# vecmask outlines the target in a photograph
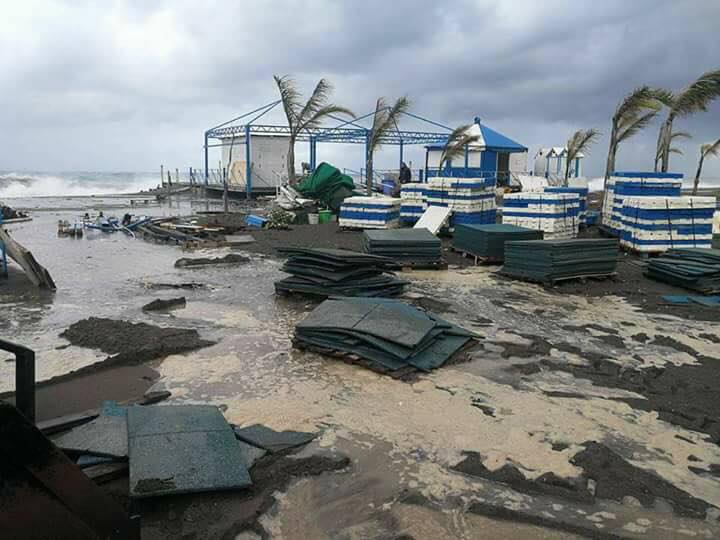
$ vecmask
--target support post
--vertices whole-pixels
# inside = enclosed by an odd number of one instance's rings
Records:
[[[465,169],[468,169],[469,165],[469,150],[468,145],[465,145],[464,150],[464,165]]]
[[[209,133],[205,132],[204,137],[204,171],[205,185],[207,186],[209,181],[208,172],[208,162],[209,164],[208,157],[208,134]]]
[[[160,172],[161,182],[160,186],[162,187],[165,183],[164,172],[164,168],[162,164],[160,166]]]
[[[15,365],[16,369],[15,380],[15,404],[18,410],[31,422],[35,423],[35,353],[30,349],[12,342],[0,339],[0,349],[7,351],[15,355],[16,360]]]
[[[176,184],[179,185],[179,169],[177,168],[175,170],[176,174],[175,181],[176,179]]]
[[[402,164],[404,160],[404,144],[402,139],[400,139],[399,144],[399,168],[402,168]]]
[[[251,145],[250,126],[249,124],[245,126],[246,159],[246,199],[249,201],[251,197],[252,189],[252,182],[251,175],[252,171],[251,162]]]

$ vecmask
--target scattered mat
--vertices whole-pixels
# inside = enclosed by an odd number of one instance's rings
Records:
[[[128,454],[128,443],[126,421],[125,416],[111,416],[101,415],[95,419],[64,434],[54,439],[54,443],[63,450],[96,456],[116,458],[126,458]]]
[[[392,259],[346,250],[326,249],[282,248],[278,252],[289,257],[281,269],[292,276],[276,282],[275,287],[277,293],[300,293],[322,297],[335,296],[395,296],[402,293],[407,282],[398,279],[389,272],[399,267]]]
[[[234,427],[235,436],[241,441],[258,448],[273,454],[304,445],[315,439],[317,435],[313,433],[290,431],[277,432],[263,425],[256,424],[246,427]]]
[[[516,278],[545,283],[563,279],[605,276],[615,274],[618,255],[618,241],[614,239],[566,239],[558,240],[511,241],[505,243],[505,262],[500,273]]]
[[[366,253],[390,258],[401,264],[417,265],[422,264],[437,264],[442,263],[442,242],[426,228],[413,228],[411,229],[379,230],[369,230],[363,232],[363,248]]]
[[[325,301],[295,327],[295,346],[308,347],[338,356],[351,355],[364,359],[369,368],[384,373],[422,371],[429,371],[443,365],[456,353],[466,346],[475,335],[442,319],[433,313],[425,312],[397,300],[361,298],[334,298]]]
[[[470,224],[459,224],[455,226],[452,244],[455,249],[476,256],[500,261],[504,260],[504,252],[505,242],[510,241],[533,240],[543,240],[543,232],[507,224],[484,224],[480,225]]]
[[[216,265],[245,264],[251,261],[249,258],[238,254],[231,253],[223,257],[209,258],[182,258],[177,260],[174,266],[177,268],[194,267]]]
[[[645,270],[645,275],[653,279],[705,294],[713,294],[720,293],[720,249],[688,248],[690,249],[672,249],[660,256],[649,260]]]
[[[127,412],[130,470],[130,496],[137,498],[172,494],[243,488],[252,484],[246,465],[247,459],[236,439],[232,429],[216,406],[183,405],[182,406],[131,407]]]

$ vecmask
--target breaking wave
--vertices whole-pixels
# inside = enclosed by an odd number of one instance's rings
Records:
[[[22,173],[10,172],[0,174],[0,199],[10,198],[81,196],[132,193],[153,188],[160,182],[157,174],[147,173],[66,173],[55,174],[35,173]]]

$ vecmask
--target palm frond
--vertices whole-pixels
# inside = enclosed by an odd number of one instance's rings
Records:
[[[601,134],[598,130],[593,128],[586,130],[577,130],[568,141],[567,148],[567,161],[570,162],[574,160],[579,153],[587,153],[589,149],[597,140]]]
[[[647,127],[657,114],[658,110],[652,110],[640,116],[627,116],[622,119],[618,126],[617,144],[628,139]]]
[[[720,69],[716,69],[705,73],[679,94],[676,97],[671,111],[674,116],[685,116],[696,112],[705,111],[710,102],[720,97]]]
[[[384,98],[377,99],[375,114],[373,118],[373,123],[372,130],[370,135],[369,144],[371,151],[380,148],[382,139],[391,131],[395,129],[400,115],[408,111],[411,105],[410,101],[406,95],[397,99],[392,107],[387,106]]]
[[[680,149],[676,147],[671,147],[668,151],[669,153],[674,154],[683,155],[683,151]]]
[[[274,74],[274,79],[278,87],[280,94],[282,103],[288,122],[291,132],[297,124],[299,119],[299,113],[301,109],[301,95],[297,88],[295,80],[287,75],[281,77]]]
[[[471,135],[468,132],[472,125],[462,125],[452,131],[442,151],[439,163],[439,168],[442,169],[443,165],[446,161],[451,161],[456,158],[464,155],[466,146],[479,141],[481,136],[477,135]]]
[[[328,104],[315,111],[311,117],[306,119],[299,127],[298,132],[308,128],[317,127],[321,123],[323,119],[331,115],[345,115],[355,119],[356,116],[353,111],[345,107],[333,104]]]
[[[701,151],[702,155],[707,156],[720,156],[720,138],[713,143],[705,144],[701,146]]]
[[[316,85],[310,97],[302,108],[299,114],[299,124],[304,124],[307,120],[313,116],[316,111],[326,105],[329,98],[333,90],[332,84],[327,79],[321,78]]]
[[[660,98],[666,97],[666,91],[658,89],[654,89],[648,86],[642,86],[635,89],[622,100],[616,109],[614,117],[616,122],[628,116],[632,117],[638,115],[643,109],[660,110],[662,103]]]
[[[679,139],[691,139],[692,135],[688,132],[682,131],[676,131],[678,132],[673,132],[670,137],[670,140]]]

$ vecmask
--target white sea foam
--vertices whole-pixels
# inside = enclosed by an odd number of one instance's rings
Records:
[[[149,173],[62,173],[58,174],[9,172],[0,174],[0,199],[15,198],[102,195],[136,192],[154,187],[158,184],[159,178]]]

